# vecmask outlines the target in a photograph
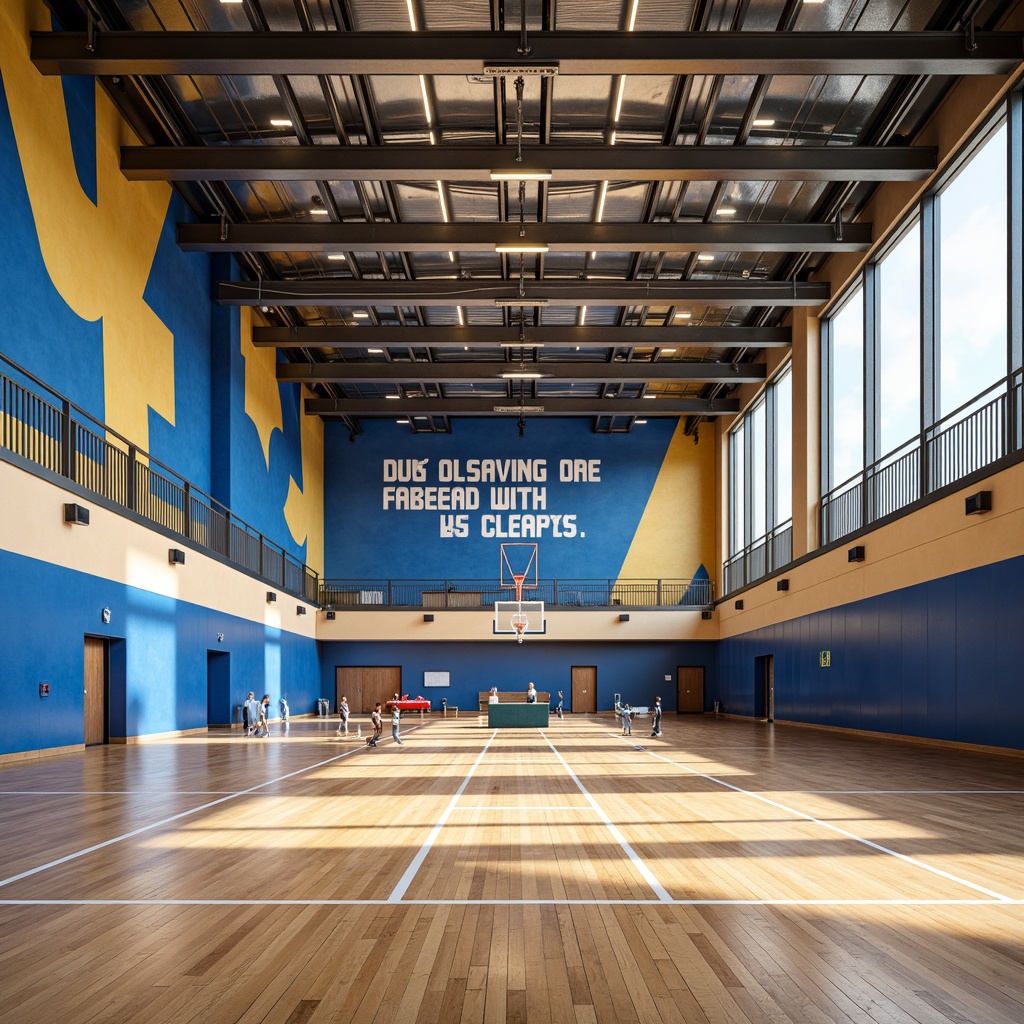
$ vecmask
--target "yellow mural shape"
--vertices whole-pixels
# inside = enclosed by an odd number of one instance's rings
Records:
[[[110,427],[148,450],[148,408],[174,423],[173,335],[142,298],[172,194],[165,183],[130,183],[120,174],[119,146],[136,142],[103,92],[96,86],[97,204],[82,191],[77,176],[60,78],[40,76],[29,60],[29,31],[51,29],[48,10],[37,0],[9,0],[0,5],[0,68],[42,255],[53,284],[70,307],[86,321],[103,320],[105,420]]]
[[[269,471],[270,463],[270,446],[272,433],[276,429],[283,434],[283,418],[279,388],[276,378],[276,350],[272,348],[257,349],[251,342],[253,319],[251,307],[241,307],[240,312],[240,345],[245,364],[245,387],[244,410],[255,426],[260,439],[266,465]]]
[[[695,446],[693,437],[684,433],[684,422],[680,419],[620,572],[620,579],[690,579],[702,563],[705,567],[715,565],[715,446],[713,438],[706,438]]]

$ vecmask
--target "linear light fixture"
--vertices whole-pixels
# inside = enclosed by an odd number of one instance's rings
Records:
[[[289,128],[293,126],[292,120],[284,118],[271,118],[269,123],[272,127]],[[225,3],[225,0],[221,1]]]
[[[549,301],[547,298],[539,298],[523,296],[518,298],[498,298],[493,301],[496,307],[544,306],[548,305]]]
[[[498,347],[511,349],[528,347],[531,348],[540,348],[545,347],[545,343],[540,343],[527,340],[500,342]]]
[[[516,370],[504,372],[498,375],[500,378],[508,380],[517,380],[538,379],[546,377],[551,375],[536,371]]]
[[[495,245],[495,252],[509,254],[541,254],[549,252],[549,245],[542,243],[527,243],[503,243]]]
[[[546,62],[511,64],[484,61],[482,72],[483,76],[496,77],[552,77],[557,75],[559,71],[559,62]]]
[[[328,261],[346,261],[347,257],[344,253],[332,253],[327,256]]]
[[[513,169],[507,170],[501,169],[490,171],[490,179],[495,182],[502,181],[546,181],[551,180],[553,175],[550,170],[535,170]]]
[[[516,414],[520,413],[527,414],[541,414],[545,412],[545,407],[541,405],[494,405],[492,411],[496,413],[511,413]]]

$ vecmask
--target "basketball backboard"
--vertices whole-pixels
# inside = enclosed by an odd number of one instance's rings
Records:
[[[544,601],[495,601],[494,634],[516,635],[520,642],[525,634],[546,634],[546,621],[544,613]]]

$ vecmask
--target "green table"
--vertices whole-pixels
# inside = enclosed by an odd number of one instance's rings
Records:
[[[549,722],[549,705],[539,703],[524,703],[488,704],[488,726],[492,728],[527,728],[546,727]]]

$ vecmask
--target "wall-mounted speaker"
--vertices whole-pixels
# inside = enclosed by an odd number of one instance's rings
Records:
[[[630,621],[630,615],[627,613],[623,613],[619,615],[619,622],[626,622]]]
[[[429,613],[425,613],[423,616],[423,622],[433,622],[435,618],[433,614]]]
[[[64,522],[73,525],[89,525],[90,519],[90,510],[75,503],[64,503]]]
[[[711,620],[713,617],[713,613],[710,609],[702,610],[701,615],[702,620]]]
[[[336,618],[336,611],[326,611],[326,619],[329,621],[334,621]]]
[[[991,511],[992,506],[991,501],[991,491],[983,490],[965,498],[965,515],[977,514]]]
[[[863,562],[865,559],[865,547],[861,545],[862,546],[855,546],[849,549],[848,550],[848,562]]]
[[[267,603],[273,603],[277,601],[278,596],[276,592],[272,591],[268,591],[266,594]]]
[[[303,615],[307,614],[307,608],[303,605],[297,605],[297,615]]]
[[[777,581],[777,591],[781,592],[785,592],[789,590],[789,582],[788,578],[784,578]]]
[[[743,610],[744,606],[744,602],[741,598],[735,601],[734,606],[735,610]]]
[[[172,548],[169,551],[169,563],[174,564],[185,564],[185,553],[182,549]]]

